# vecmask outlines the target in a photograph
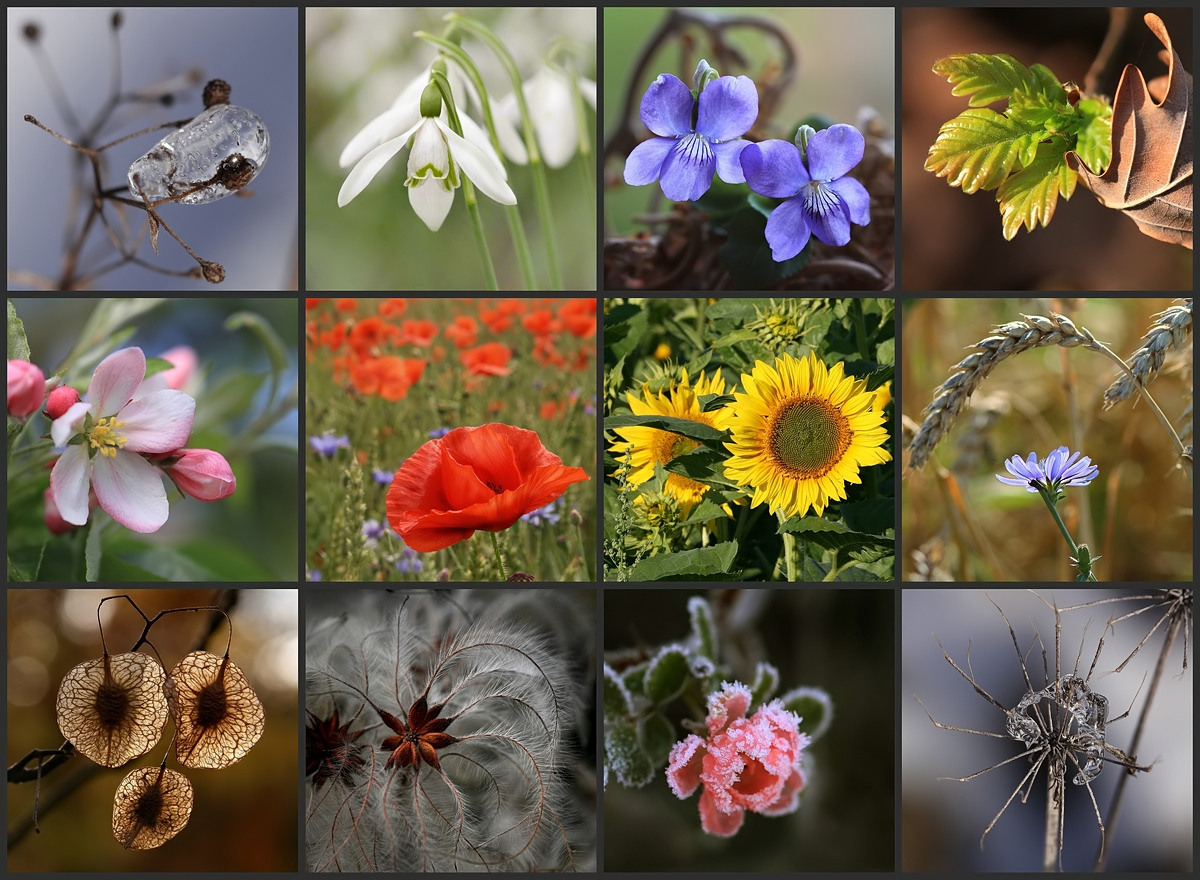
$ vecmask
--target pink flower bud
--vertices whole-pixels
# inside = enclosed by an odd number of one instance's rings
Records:
[[[232,495],[236,488],[236,479],[228,462],[220,453],[206,449],[181,449],[172,454],[169,460],[174,460],[173,464],[164,465],[164,470],[182,493],[203,501],[217,501]]]
[[[75,388],[68,386],[59,386],[49,393],[44,413],[49,419],[54,420],[64,415],[69,408],[76,403],[80,402],[81,395]]]
[[[186,390],[185,386],[192,374],[197,363],[197,356],[195,350],[188,346],[177,346],[158,356],[174,366],[161,374],[165,380],[167,388],[177,390]]]
[[[26,418],[41,407],[46,394],[46,386],[44,374],[36,365],[23,360],[8,360],[7,377],[7,413],[17,418]]]

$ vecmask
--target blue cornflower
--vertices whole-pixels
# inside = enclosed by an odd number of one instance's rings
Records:
[[[561,515],[554,511],[559,501],[555,501],[521,516],[520,519],[534,526],[549,525],[555,525],[561,520]]]
[[[429,437],[433,439],[439,439],[445,436],[452,430],[447,427],[438,427],[427,432]]]
[[[329,433],[323,435],[310,437],[310,444],[315,452],[323,456],[329,457],[334,455],[339,448],[350,448],[350,443],[347,435],[336,437]]]
[[[745,178],[751,189],[766,197],[788,199],[773,210],[767,222],[766,235],[774,261],[781,262],[797,256],[813,234],[826,245],[841,246],[850,241],[850,224],[867,225],[870,219],[870,195],[860,182],[845,175],[863,159],[866,141],[858,129],[846,124],[835,124],[812,135],[803,157],[795,144],[781,140],[769,140],[747,146],[740,159]]]
[[[1006,470],[1017,479],[996,474],[997,479],[1005,484],[1025,487],[1027,491],[1034,493],[1039,491],[1037,484],[1051,491],[1068,486],[1087,486],[1098,474],[1098,467],[1092,465],[1090,457],[1082,457],[1080,452],[1071,454],[1067,446],[1060,446],[1044,459],[1038,461],[1035,453],[1031,452],[1026,460],[1022,460],[1018,454],[1005,461]]]
[[[423,562],[418,556],[417,552],[406,546],[401,552],[395,564],[395,569],[402,573],[417,573],[423,571]]]
[[[714,171],[727,183],[746,182],[738,157],[749,143],[740,137],[755,123],[758,112],[758,97],[754,82],[746,76],[716,76],[716,72],[702,59],[694,77],[696,92],[672,74],[662,74],[650,85],[641,102],[640,115],[645,125],[657,136],[640,143],[627,158],[624,173],[626,184],[641,186],[659,180],[663,193],[673,201],[697,200],[711,187]]]
[[[365,545],[369,548],[374,549],[377,547],[379,539],[383,537],[386,533],[384,526],[377,520],[373,519],[368,519],[363,524],[361,529]]]
[[[374,482],[381,485],[388,486],[393,482],[394,477],[394,473],[390,471],[386,471],[378,468],[374,468],[372,478]]]

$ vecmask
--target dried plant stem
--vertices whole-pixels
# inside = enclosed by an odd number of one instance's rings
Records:
[[[1001,361],[1033,348],[1056,345],[1068,348],[1080,346],[1098,351],[1102,347],[1087,329],[1078,329],[1071,320],[1062,315],[1051,313],[1050,317],[1022,315],[1023,320],[1011,322],[995,327],[989,336],[969,347],[973,352],[953,367],[951,376],[934,393],[934,398],[924,411],[925,417],[910,447],[909,471],[920,469],[952,425],[974,391]]]
[[[1184,618],[1180,615],[1174,615],[1170,623],[1164,641],[1163,647],[1156,664],[1152,679],[1128,748],[1128,754],[1132,761],[1136,761],[1137,752],[1156,693],[1164,672],[1167,661]],[[1108,855],[1108,842],[1115,833],[1119,818],[1126,784],[1132,773],[1121,773],[1118,779],[1112,805],[1108,819],[1107,834],[1102,835],[1100,850],[1095,867],[1095,871],[1104,871]]]
[[[1043,872],[1054,872],[1057,868],[1059,855],[1061,851],[1063,823],[1063,804],[1065,797],[1066,765],[1066,755],[1061,755],[1060,759],[1047,765],[1047,797],[1043,857]]]

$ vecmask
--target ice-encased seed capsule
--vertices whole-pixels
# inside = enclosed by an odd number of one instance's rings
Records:
[[[224,197],[245,185],[261,170],[269,155],[269,136],[265,125],[257,115],[243,108],[227,104],[217,104],[204,111],[188,123],[162,139],[155,147],[131,164],[128,174],[130,189],[135,198],[141,199],[137,183],[151,202],[179,195],[204,183],[202,188],[180,198],[179,203],[192,205],[208,203]]]

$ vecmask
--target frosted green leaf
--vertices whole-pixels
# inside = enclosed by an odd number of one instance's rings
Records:
[[[657,765],[665,764],[669,756],[670,751],[678,738],[674,725],[661,713],[654,712],[639,721],[639,736],[646,754],[650,761]]]
[[[767,702],[778,686],[780,677],[777,668],[766,662],[758,662],[755,679],[751,689],[752,695],[751,704],[756,706]]]
[[[604,733],[605,765],[621,784],[630,787],[643,787],[653,779],[654,769],[649,757],[641,746],[636,728],[630,723],[621,723],[607,727]]]
[[[802,718],[798,729],[809,736],[810,740],[815,741],[829,728],[833,715],[833,702],[828,693],[817,687],[801,687],[787,693],[781,699],[786,709]]]
[[[662,704],[672,699],[682,691],[689,673],[688,655],[680,645],[670,645],[665,647],[651,661],[647,670],[645,683],[647,694],[655,704]]]
[[[604,718],[609,721],[631,715],[633,711],[630,694],[620,676],[606,663],[603,670],[604,700]]]

